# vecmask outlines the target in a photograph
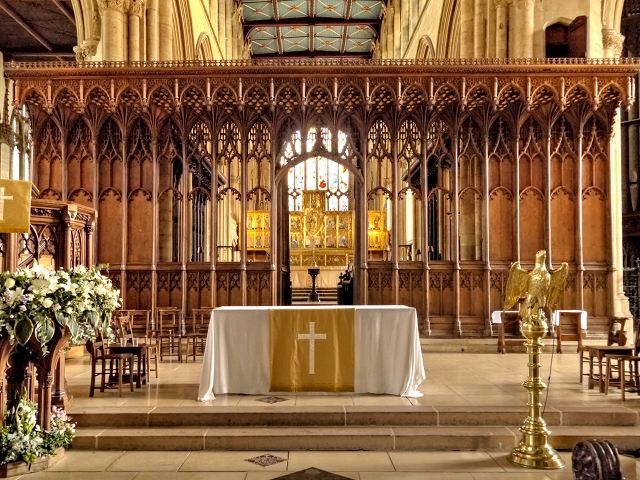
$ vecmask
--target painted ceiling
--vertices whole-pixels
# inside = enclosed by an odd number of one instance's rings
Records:
[[[374,45],[379,35],[381,21],[385,0],[242,0],[242,9],[245,40],[250,44],[253,57],[371,57]]]

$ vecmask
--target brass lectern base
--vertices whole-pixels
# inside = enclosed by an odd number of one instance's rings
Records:
[[[565,462],[553,448],[547,444],[543,446],[533,448],[521,443],[508,455],[507,460],[512,463],[523,467],[541,469],[558,469],[565,467]]]

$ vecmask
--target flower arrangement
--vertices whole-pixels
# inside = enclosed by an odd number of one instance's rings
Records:
[[[47,344],[54,335],[55,328],[54,321],[69,328],[72,336],[70,344],[76,344],[85,339],[95,339],[95,330],[99,327],[104,338],[112,339],[113,335],[110,328],[111,315],[120,304],[119,291],[113,287],[110,280],[101,274],[100,270],[106,268],[103,264],[90,268],[79,266],[68,271],[62,270],[52,271],[38,264],[28,269],[18,269],[14,272],[4,272],[0,274],[0,332],[5,328],[12,342],[16,340],[22,345],[26,344],[34,333],[46,355]]]
[[[15,461],[24,461],[30,466],[36,458],[56,454],[56,449],[69,447],[75,435],[75,425],[62,409],[52,408],[51,430],[43,431],[37,424],[37,405],[27,400],[25,392],[21,397],[17,405],[6,414],[6,426],[0,428],[0,465]]]

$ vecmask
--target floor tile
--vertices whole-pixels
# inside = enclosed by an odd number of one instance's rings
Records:
[[[360,472],[360,480],[474,480],[470,473],[429,473],[427,474],[423,472],[419,473],[413,472]]]
[[[354,405],[351,395],[298,395],[296,398],[296,406],[339,406]]]
[[[17,478],[21,480],[101,480],[132,480],[136,474],[135,472],[61,472],[46,471],[18,477]]]
[[[292,470],[287,472],[247,472],[246,480],[270,480],[284,476],[294,472]],[[360,476],[358,472],[331,472],[345,477],[354,480],[360,480]],[[328,470],[322,469],[326,471]]]
[[[531,471],[516,473],[512,472],[498,473],[472,473],[474,480],[549,480],[549,476],[543,471],[535,470],[537,471]]]
[[[181,466],[189,455],[189,452],[161,451],[128,451],[109,466],[108,471],[131,471],[135,472],[150,471],[178,471]]]
[[[369,396],[363,395],[353,395],[352,398],[353,404],[357,406],[394,406],[411,405],[411,404],[408,398],[394,396],[388,395],[373,395]]]
[[[394,471],[393,465],[387,452],[343,452],[339,451],[333,452],[292,452],[289,453],[289,460],[288,471],[297,471],[312,467],[316,467],[329,471],[356,471],[360,472],[373,471]]]
[[[139,472],[134,478],[134,480],[245,480],[247,473],[245,472]]]
[[[492,457],[486,452],[409,452],[393,451],[395,452],[388,452],[396,471],[433,472],[463,472],[474,473],[505,472]]]
[[[181,472],[198,471],[268,471],[287,471],[288,467],[288,462],[282,462],[269,466],[263,467],[245,460],[268,453],[286,459],[290,458],[288,452],[241,451],[198,451],[191,452],[186,460],[179,469]]]
[[[91,472],[98,472],[106,470],[111,464],[119,458],[124,455],[125,451],[79,451],[69,450],[65,452],[65,456],[50,468],[49,471],[62,471],[71,472],[76,471]]]

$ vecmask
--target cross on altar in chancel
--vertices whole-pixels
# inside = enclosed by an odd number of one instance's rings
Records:
[[[315,374],[315,340],[326,340],[326,334],[315,334],[315,322],[309,322],[309,334],[298,334],[298,340],[310,340],[309,359],[309,374]]]
[[[4,187],[0,187],[0,221],[4,220],[4,206],[5,200],[13,200],[13,196],[5,196],[5,189]]]

